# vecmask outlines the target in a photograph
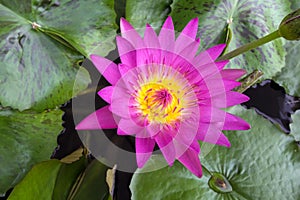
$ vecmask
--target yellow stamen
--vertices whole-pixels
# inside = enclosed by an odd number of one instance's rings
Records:
[[[180,119],[181,113],[183,106],[177,95],[173,92],[170,91],[174,88],[169,88],[164,85],[166,84],[160,83],[148,83],[141,86],[137,93],[136,98],[137,104],[142,116],[147,117],[147,119],[150,123],[152,122],[164,124],[174,122]],[[177,87],[176,90],[174,91],[178,91]]]

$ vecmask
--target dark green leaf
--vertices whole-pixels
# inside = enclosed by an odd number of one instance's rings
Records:
[[[232,144],[230,148],[205,144],[201,145],[202,152],[200,156],[202,164],[210,171],[221,173],[229,182],[233,191],[228,193],[217,193],[209,187],[208,182],[210,178],[210,174],[204,170],[203,177],[199,179],[177,162],[171,167],[166,167],[162,169],[148,173],[141,173],[144,171],[148,171],[152,169],[160,163],[165,162],[161,156],[153,156],[149,163],[142,169],[137,171],[134,176],[130,187],[133,194],[133,199],[157,199],[157,197],[164,199],[197,199],[201,200],[214,199],[237,199],[241,200],[271,199],[298,199],[300,195],[299,186],[300,188],[300,158],[299,149],[293,139],[293,137],[283,134],[268,121],[256,115],[253,110],[243,110],[240,108],[234,113],[238,113],[252,125],[252,129],[248,131],[229,131],[227,135]]]
[[[17,200],[22,199],[27,200],[38,199],[49,200],[53,199],[57,200],[94,199],[108,199],[109,192],[105,180],[107,167],[95,160],[86,168],[87,161],[83,156],[80,160],[70,164],[63,163],[58,160],[51,160],[37,164],[31,170],[19,184],[14,189],[9,197],[10,200]]]
[[[80,181],[80,185],[77,185],[77,186],[74,192],[71,196],[72,200],[93,199],[99,199],[103,200],[108,199],[109,195],[109,190],[108,186],[106,182],[106,173],[108,169],[109,168],[96,160],[94,160],[86,169],[84,172],[83,176]]]
[[[59,35],[67,41],[84,55],[88,55],[92,53],[105,56],[112,50],[115,48],[114,41],[117,27],[115,23],[116,15],[114,9],[114,1],[110,0],[92,0],[88,1],[78,0],[74,1],[70,0],[59,1],[59,5],[54,6],[52,1],[45,5],[40,4],[44,1],[36,2],[38,9],[37,21],[45,30],[49,29],[53,32]]]
[[[9,197],[9,200],[29,200],[36,199],[51,200],[52,195],[56,180],[56,177],[59,172],[62,165],[59,160],[50,160],[52,161],[43,162],[34,166],[31,170],[21,182],[16,186],[12,192]]]
[[[244,0],[240,1],[234,0],[191,0],[183,1],[175,0],[172,5],[172,9],[171,16],[172,16],[177,30],[181,30],[189,20],[195,17],[199,17],[199,35],[201,38],[202,47],[205,49],[211,46],[218,44],[226,32],[226,28],[228,25],[232,32],[232,38],[228,48],[228,51],[235,49],[238,47],[255,40],[276,30],[283,17],[290,12],[290,3],[286,0],[248,1]],[[246,69],[250,72],[255,69],[259,69],[263,71],[266,77],[271,77],[284,66],[284,60],[285,52],[283,48],[284,41],[279,39],[262,46],[252,51],[246,53],[241,56],[234,58],[229,66],[242,68]]]
[[[1,164],[0,173],[0,195],[5,193],[9,188],[14,187],[34,164],[49,159],[53,150],[56,146],[56,139],[58,134],[62,128],[61,123],[61,118],[62,112],[59,110],[55,110],[50,112],[45,112],[37,114],[29,113],[21,113],[9,111],[1,111],[0,114],[0,160]]]
[[[154,29],[159,30],[161,27],[168,14],[169,14],[171,10],[170,5],[173,2],[170,0],[157,0],[151,1],[145,0],[139,1],[131,0],[127,0],[126,3],[126,19],[136,28],[141,30],[139,32],[144,29],[147,23],[151,24]]]
[[[70,192],[72,189],[74,184],[76,184],[76,180],[81,176],[81,174],[85,169],[87,163],[86,159],[83,157],[78,161],[74,162],[71,164],[64,164],[60,163],[61,166],[59,172],[52,177],[56,179],[54,188],[51,192],[52,196],[52,199],[57,200],[66,200],[70,196]]]

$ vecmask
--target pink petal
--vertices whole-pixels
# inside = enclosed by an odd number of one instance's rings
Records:
[[[201,89],[202,98],[203,97],[211,97],[224,94],[223,95],[225,96],[225,92],[229,91],[236,87],[240,85],[240,82],[235,81],[231,80],[215,79],[208,78],[204,81],[199,83],[198,84]],[[206,87],[203,87],[204,86]],[[207,95],[208,94],[210,95]]]
[[[155,135],[156,135],[161,131],[162,131],[163,128],[162,125],[158,124],[153,123],[155,124],[149,124],[151,125],[147,126],[147,130],[151,138],[155,137]]]
[[[137,54],[136,58],[137,66],[142,67],[140,66],[145,66],[152,63],[153,59],[150,56],[147,48],[141,48],[143,49],[138,49],[136,52],[136,56]]]
[[[177,159],[188,169],[195,175],[200,178],[202,177],[202,169],[199,157],[197,152],[194,150],[190,148],[189,148],[186,152]]]
[[[210,55],[211,59],[215,61],[221,54],[226,46],[226,44],[221,44],[214,46],[206,50],[206,52]]]
[[[223,128],[221,129],[224,130],[247,130],[251,128],[251,127],[247,122],[240,118],[236,116],[229,113],[227,113]]]
[[[239,78],[248,72],[245,71],[247,70],[241,69],[224,69],[220,72],[222,76],[225,79],[231,80],[235,80]]]
[[[104,76],[107,81],[113,85],[117,83],[121,76],[118,70],[118,68],[116,64],[109,60],[105,58],[101,57],[97,55],[91,55],[90,57],[93,63],[100,73]]]
[[[129,109],[128,102],[127,103],[125,98],[125,100],[123,99],[114,99],[113,97],[110,108],[113,113],[123,118],[128,118],[126,119],[130,118],[130,113]]]
[[[247,96],[243,94],[237,92],[231,91],[227,91],[225,95],[220,95],[213,97],[217,100],[222,101],[224,101],[225,99],[226,107],[228,107],[240,104],[249,100],[250,98]],[[219,102],[219,105],[224,104],[221,102]],[[217,104],[218,104],[217,101],[213,101]]]
[[[177,158],[183,155],[187,150],[191,148],[192,149],[196,152],[199,153],[200,151],[200,147],[197,139],[195,137],[195,140],[189,145],[187,145],[183,143],[182,142],[177,140],[173,140],[174,146],[175,146],[176,154],[176,158]]]
[[[113,95],[114,87],[112,86],[108,86],[104,88],[99,91],[98,94],[102,99],[108,103],[111,103],[112,95]]]
[[[147,48],[160,48],[159,41],[157,36],[155,32],[152,27],[148,24],[147,23],[144,35],[144,42]]]
[[[215,75],[220,72],[229,61],[221,61],[219,62],[210,63],[203,65],[196,65],[196,67],[198,71],[202,78],[202,80],[205,80],[207,77]],[[197,81],[196,79],[195,82]]]
[[[121,87],[124,85],[119,84],[118,85],[114,87],[114,91],[112,97],[110,108],[112,112],[113,113],[120,116],[120,117],[129,119],[130,117],[130,109],[129,105],[131,105],[131,96],[124,87],[126,87],[127,86]],[[124,81],[119,81],[119,83],[126,84],[122,82]]]
[[[195,18],[189,21],[189,22],[182,31],[181,34],[183,34],[191,38],[191,39],[195,39],[197,34],[198,28],[198,20],[199,22],[198,18]]]
[[[160,33],[158,37],[160,45],[163,50],[166,50],[173,51],[174,46],[175,42],[175,38],[174,27],[172,19],[170,16],[168,16],[161,29]]]
[[[174,163],[176,154],[174,145],[172,141],[173,139],[168,133],[164,132],[160,132],[154,138],[160,149],[166,160],[169,165],[171,165]]]
[[[130,42],[123,38],[117,35],[116,40],[118,48],[119,55],[122,63],[126,65],[131,67],[135,67],[136,65],[136,53],[135,49],[131,44]]]
[[[199,47],[200,43],[200,39],[197,39],[191,43],[184,49],[179,53],[180,57],[182,57],[186,59],[187,60],[192,60],[194,57]]]
[[[214,128],[211,126],[209,130],[205,133],[199,132],[197,136],[197,139],[207,143],[216,144],[222,146],[229,147],[231,146],[229,141],[227,137],[219,130]]]
[[[221,44],[210,48],[205,51],[201,52],[196,58],[195,56],[195,62],[194,60],[195,65],[199,66],[208,64],[214,62],[223,51],[226,45],[225,44]]]
[[[188,147],[195,141],[198,129],[197,124],[199,123],[199,119],[198,118],[195,120],[190,119],[190,122],[186,121],[183,121],[179,126],[179,128],[173,136],[174,139],[179,142],[187,146]],[[169,130],[168,132],[170,132]]]
[[[194,41],[197,33],[198,27],[198,18],[195,18],[191,20],[182,31],[176,40],[175,45],[175,47],[174,52],[177,53],[181,52],[184,49]]]
[[[118,128],[117,133],[120,135],[124,135],[125,132],[128,135],[132,135],[137,134],[145,129],[143,128],[145,127],[142,127],[137,124],[131,119],[120,119],[120,121],[118,125]]]
[[[106,129],[112,129],[117,128],[117,125],[112,113],[109,111],[108,106],[105,106],[94,112],[81,121],[76,127],[76,130],[87,130]]]
[[[132,26],[132,25],[123,18],[121,18],[120,21],[120,25],[121,33],[122,37],[128,40],[135,48],[139,48],[145,46],[143,45],[143,41],[142,39],[135,29]]]
[[[199,106],[200,114],[200,122],[210,123],[215,122],[224,122],[226,117],[226,112],[217,108],[209,106]]]
[[[140,138],[136,137],[135,141],[136,149],[136,154],[137,164],[139,168],[142,168],[147,161],[150,157],[154,148],[155,144],[155,140],[154,140],[150,138]]]
[[[118,65],[118,66],[120,73],[122,76],[123,77],[128,71],[132,69],[133,68],[125,64],[121,63]]]

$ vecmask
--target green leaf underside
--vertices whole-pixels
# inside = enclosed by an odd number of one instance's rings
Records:
[[[107,167],[95,160],[86,169],[86,159],[83,158],[71,164],[64,164],[57,160],[51,160],[37,164],[32,169],[26,176],[14,189],[9,198],[11,200],[17,200],[22,199],[26,200],[37,199],[49,200],[53,199],[58,200],[63,200],[67,199],[71,200],[82,199],[101,199],[103,200],[108,198],[108,188],[105,181],[105,178]]]
[[[172,2],[171,0],[156,0],[152,1],[144,0],[140,1],[132,0],[127,0],[126,3],[126,19],[142,34],[145,27],[147,23],[152,25],[151,26],[156,30],[160,30],[161,27],[171,10],[170,6]]]
[[[10,188],[17,184],[33,165],[44,160],[49,159],[53,150],[57,146],[56,139],[58,134],[62,128],[61,123],[61,119],[62,111],[58,110],[52,110],[54,111],[36,114],[26,113],[21,113],[9,111],[1,111],[0,114],[0,160],[1,164],[0,173],[0,195],[5,193]]]
[[[214,192],[208,185],[209,175],[205,170],[202,178],[199,179],[177,162],[171,167],[166,167],[160,170],[148,173],[141,173],[152,168],[158,163],[165,162],[161,156],[153,156],[143,169],[138,169],[133,178],[130,187],[133,195],[133,199],[165,199],[204,199],[237,199],[241,200],[270,199],[285,199],[288,197],[291,199],[298,199],[300,195],[299,187],[300,185],[300,157],[299,150],[292,137],[284,134],[266,120],[261,117],[257,116],[253,110],[242,110],[239,108],[236,113],[238,113],[252,125],[252,129],[248,131],[233,131],[226,133],[231,143],[231,147],[227,148],[219,146],[201,145],[202,151],[200,156],[202,164],[212,172],[220,172],[228,179],[233,189],[231,193],[222,194]],[[214,147],[211,151],[207,147]]]
[[[221,38],[225,35],[229,21],[229,27],[232,32],[232,36],[231,41],[227,50],[230,51],[270,33],[276,30],[283,17],[290,12],[290,4],[288,0],[269,0],[265,1],[261,0],[250,0],[252,1],[244,0],[191,0],[183,1],[175,0],[172,5],[172,10],[171,15],[174,21],[176,30],[181,30],[189,20],[195,17],[199,17],[199,31],[198,33],[201,39],[202,48],[205,49],[219,43]],[[270,78],[280,71],[284,64],[285,51],[283,49],[284,42],[282,39],[278,39],[270,43],[266,44],[254,50],[250,51],[231,60],[230,64],[226,67],[243,68],[250,72],[255,69],[259,69],[263,71],[266,77]]]

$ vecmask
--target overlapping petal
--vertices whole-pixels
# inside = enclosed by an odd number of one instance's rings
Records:
[[[98,95],[106,101],[109,105],[98,110],[86,118],[77,126],[77,130],[90,129],[109,129],[116,128],[119,135],[136,135],[136,158],[138,167],[143,167],[151,155],[156,143],[159,147],[168,164],[172,165],[177,158],[185,167],[198,177],[202,176],[201,164],[199,158],[200,148],[197,140],[227,147],[231,144],[221,130],[246,130],[250,128],[249,124],[242,119],[221,109],[248,101],[249,97],[231,90],[240,85],[237,79],[245,74],[245,70],[237,69],[223,69],[229,61],[216,61],[223,51],[226,45],[222,44],[212,47],[197,55],[200,39],[196,38],[198,31],[198,18],[192,19],[176,38],[172,18],[168,16],[158,35],[148,23],[142,38],[131,24],[122,17],[120,23],[121,34],[116,39],[121,62],[117,65],[111,61],[96,55],[91,55],[91,59],[98,70],[112,85],[99,90]]]

